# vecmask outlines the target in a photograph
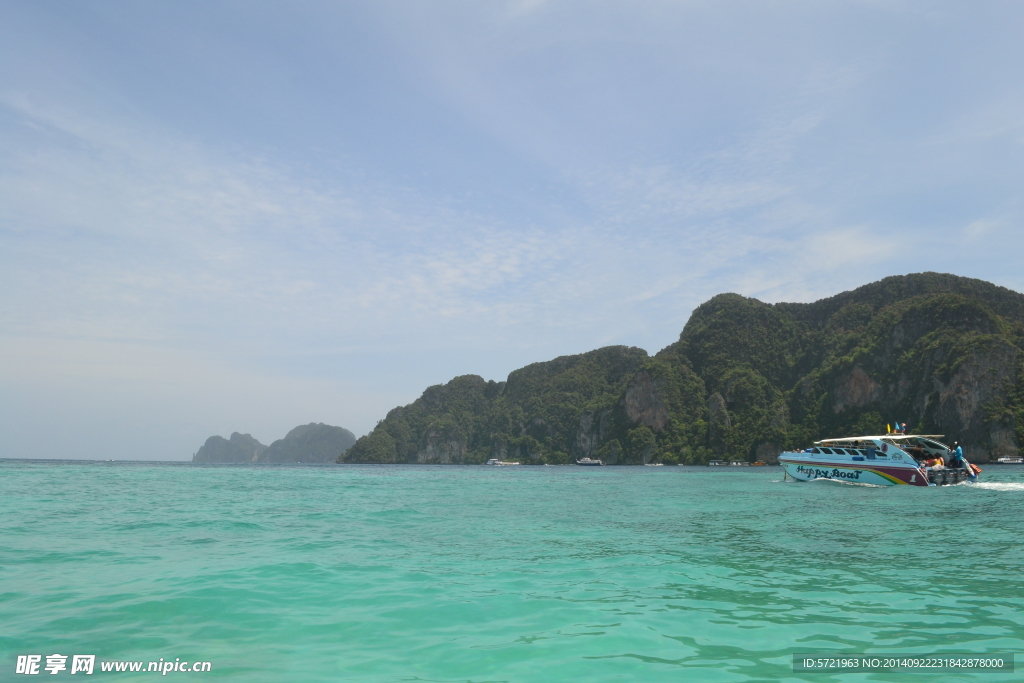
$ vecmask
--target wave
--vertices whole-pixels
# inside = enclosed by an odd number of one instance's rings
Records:
[[[974,487],[988,490],[1007,491],[1024,491],[1024,482],[980,482],[973,485]]]

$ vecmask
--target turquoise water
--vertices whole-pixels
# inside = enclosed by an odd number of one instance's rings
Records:
[[[169,464],[0,461],[0,680],[34,680],[14,675],[16,654],[97,654],[97,660],[210,660],[211,673],[168,673],[174,680],[283,681],[566,681],[935,680],[925,673],[792,674],[791,654],[807,652],[1003,652],[1024,650],[1024,467],[987,467],[984,484],[939,488],[866,488],[826,482],[786,483],[778,467],[723,471],[706,468],[658,468],[335,466],[201,466]],[[943,674],[942,680],[1021,681],[1024,673]],[[99,679],[153,680],[155,673],[100,673]]]

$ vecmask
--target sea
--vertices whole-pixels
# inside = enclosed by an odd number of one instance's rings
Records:
[[[74,655],[92,656],[98,680],[436,682],[769,681],[1022,681],[1024,671],[1024,466],[986,466],[981,483],[942,487],[866,487],[825,481],[785,482],[781,468],[272,465],[2,460],[0,464],[0,681],[35,680],[17,670],[37,654],[40,678],[71,681]],[[1016,670],[794,671],[794,655],[938,658],[943,655],[1016,656]],[[142,661],[142,671],[103,671],[100,666]],[[209,662],[208,671],[163,670],[184,663]]]

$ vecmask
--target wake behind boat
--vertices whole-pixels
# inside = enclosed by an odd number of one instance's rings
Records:
[[[960,451],[955,452],[939,440],[942,435],[898,435],[854,437],[831,439],[815,442],[812,448],[781,453],[778,460],[788,475],[799,481],[826,479],[869,485],[908,485],[921,486],[954,484],[963,481],[976,481],[980,469],[967,462]]]

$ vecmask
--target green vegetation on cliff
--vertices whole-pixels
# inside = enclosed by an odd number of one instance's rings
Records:
[[[569,463],[581,415],[611,410],[630,379],[648,357],[645,351],[636,348],[609,347],[584,354],[559,358],[546,363],[539,363],[514,371],[505,382],[486,381],[476,376],[457,377],[447,384],[431,387],[413,404],[392,410],[373,432],[359,440],[343,460],[349,462],[379,462],[482,463],[491,457],[557,464]]]
[[[970,456],[979,462],[1016,451],[1024,434],[1024,295],[981,281],[933,272],[890,278],[810,304],[768,304],[734,294],[718,295],[696,309],[676,342],[652,357],[638,348],[611,347],[521,368],[499,383],[467,375],[428,389],[415,403],[392,410],[369,435],[362,438],[338,461],[393,463],[479,463],[491,457],[560,465],[584,456],[599,457],[609,464],[702,463],[711,458],[773,460],[782,449],[825,437],[884,432],[885,421],[904,420],[917,432],[946,434],[964,443]]]

